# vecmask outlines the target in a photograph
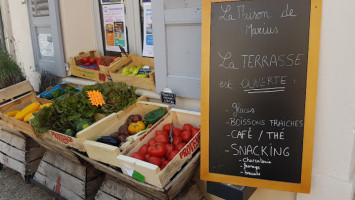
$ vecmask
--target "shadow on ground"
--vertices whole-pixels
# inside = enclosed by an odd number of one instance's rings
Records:
[[[21,175],[17,172],[5,167],[0,171],[0,200],[55,200],[55,198],[49,194],[49,193],[44,190],[33,184],[26,184],[23,179]]]

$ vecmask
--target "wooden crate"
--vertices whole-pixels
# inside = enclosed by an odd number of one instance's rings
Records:
[[[78,164],[81,164],[81,162],[75,154],[65,145],[61,143],[43,138],[41,137],[36,137],[38,138],[34,138],[34,140],[46,149],[69,160]]]
[[[139,173],[144,176],[145,182],[156,186],[162,188],[169,183],[171,178],[179,171],[184,164],[186,162],[190,159],[195,151],[199,148],[200,144],[200,133],[196,134],[185,146],[174,159],[170,161],[168,165],[162,170],[156,165],[143,161],[130,157],[131,154],[138,151],[142,145],[149,143],[147,142],[155,136],[155,130],[163,130],[163,125],[173,123],[175,127],[182,128],[183,124],[188,123],[192,124],[195,127],[200,127],[200,113],[197,112],[187,111],[177,109],[173,109],[169,111],[170,115],[163,121],[157,126],[152,131],[154,134],[150,134],[146,137],[139,143],[126,155],[120,155],[117,157],[120,167],[125,174],[132,176],[132,173],[135,171]]]
[[[155,91],[156,90],[155,81],[154,63],[154,59],[152,58],[139,57],[134,54],[134,53],[130,53],[127,59],[122,59],[117,62],[116,62],[108,68],[108,71],[111,77],[113,82],[124,82],[128,85],[133,86],[139,88]],[[147,65],[151,68],[152,72],[149,74],[149,78],[145,78],[132,76],[128,76],[120,74],[123,66],[130,67],[130,66],[134,66],[136,65],[143,65],[141,66]]]
[[[108,72],[108,67],[102,65],[98,66],[99,70],[96,70],[88,69],[78,66],[82,64],[81,62],[81,58],[86,57],[95,58],[99,58],[100,56],[97,50],[94,51],[84,52],[80,52],[78,56],[73,57],[69,59],[70,68],[71,70],[71,74],[75,76],[100,82],[106,82],[111,81],[111,78]],[[111,63],[110,67],[111,66],[120,59],[117,59],[115,62]],[[100,58],[105,58],[110,56],[103,56]]]
[[[47,140],[51,140],[56,143],[59,143],[59,146],[66,146],[77,149],[78,150],[84,152],[86,151],[84,147],[83,143],[85,139],[84,137],[90,128],[90,127],[95,126],[100,126],[99,124],[106,118],[110,118],[112,114],[94,123],[86,129],[82,130],[77,133],[77,136],[81,136],[79,137],[72,137],[56,131],[52,130],[50,130],[44,133],[38,134],[43,138]],[[137,101],[146,101],[148,97],[144,96],[142,96],[137,99]],[[126,109],[130,107],[129,105]],[[122,112],[124,111],[120,111],[118,112]]]
[[[117,170],[111,167],[101,163],[89,158],[82,154],[78,152],[72,151],[76,154],[81,158],[92,164],[96,168],[112,178],[113,180],[118,182],[129,188],[134,191],[152,199],[159,199],[163,200],[174,199],[182,191],[184,187],[195,174],[200,162],[200,151],[194,153],[190,161],[185,164],[182,168],[171,180],[165,187],[161,188],[157,187],[153,185],[141,182],[129,176],[124,174]]]
[[[47,151],[42,160],[34,177],[34,180],[38,183],[44,186],[58,195],[66,199],[74,200],[93,199],[99,188],[101,184],[104,179],[104,175],[99,171],[90,165],[77,164],[58,155],[54,153]]]
[[[20,110],[24,108],[28,105],[35,102],[39,102],[43,104],[49,103],[53,102],[48,100],[39,98],[34,94],[33,88],[29,81],[25,81],[20,83],[1,90],[0,91],[0,96],[2,101],[0,103],[4,102],[0,107],[0,117],[4,124],[10,128],[20,131],[34,138],[37,137],[33,128],[30,124],[16,119],[13,117],[9,117],[4,113],[15,110]]]
[[[83,144],[86,151],[89,157],[95,160],[115,166],[119,166],[118,160],[116,158],[118,155],[127,153],[144,138],[151,133],[152,128],[134,141],[131,145],[124,149],[119,148],[114,146],[96,142],[96,140],[102,136],[109,136],[113,133],[117,132],[120,126],[124,124],[126,120],[130,115],[139,114],[143,117],[148,113],[161,107],[166,108],[168,111],[170,106],[163,104],[149,102],[139,101],[137,103],[132,105],[123,111],[121,112],[112,114],[98,123],[89,127],[83,132],[78,133],[77,137],[84,141]],[[166,116],[165,116],[156,123],[153,127],[158,125]]]
[[[108,176],[106,176],[106,177],[98,192],[95,197],[96,200],[119,200],[123,199],[146,200],[153,199],[150,197],[144,196],[144,194],[141,194],[133,190],[121,183],[117,181],[112,177]],[[180,200],[200,200],[204,199],[204,198],[203,194],[199,188],[198,184],[194,181],[190,181],[190,182],[186,184],[179,195],[175,198],[173,199]]]
[[[45,151],[45,149],[29,137],[17,131],[12,131],[11,133],[5,130],[0,129],[0,165],[4,165],[20,173],[26,182],[28,181],[36,171]]]

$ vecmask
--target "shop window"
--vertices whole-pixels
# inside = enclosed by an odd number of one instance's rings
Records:
[[[117,45],[115,48],[116,43],[111,42],[107,43],[108,38],[107,34],[108,28],[109,28],[105,20],[110,9],[108,8],[120,7],[116,4],[123,4],[124,8],[124,18],[125,34],[126,39],[125,44],[126,45],[125,49],[129,52],[134,52],[137,56],[142,56],[142,42],[140,12],[140,0],[120,0],[116,1],[104,0],[94,0],[93,3],[94,13],[95,35],[99,38],[96,44],[101,54],[108,56],[116,56],[120,55]],[[112,23],[113,29],[115,25],[120,26],[121,19],[112,18],[112,20],[117,20],[120,21],[113,24]],[[117,15],[121,15],[119,11]],[[123,42],[117,42],[122,43]]]
[[[158,93],[165,88],[169,88],[178,96],[197,99],[200,99],[201,78],[201,19],[202,15],[201,8],[201,0],[153,0],[152,5],[154,44],[156,79],[156,84]]]
[[[59,12],[58,4],[58,0],[27,0],[27,4],[29,16],[31,33],[32,44],[34,56],[35,66],[37,71],[47,71],[60,77],[66,77],[65,63],[62,40],[61,31]]]

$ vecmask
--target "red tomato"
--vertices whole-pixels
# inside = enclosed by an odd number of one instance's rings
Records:
[[[156,132],[156,136],[159,135],[164,135],[168,137],[169,136],[169,132],[168,132],[164,130],[157,130]]]
[[[157,144],[153,144],[155,145],[153,146],[148,147],[148,154],[150,154],[150,156],[156,156],[161,157],[165,155],[167,151],[165,144],[161,143],[155,143]]]
[[[183,131],[185,131],[188,130],[186,131],[192,130],[193,126],[192,125],[187,123],[188,124],[184,124],[182,128]]]
[[[171,126],[171,124],[165,124],[163,128],[165,131],[170,132]]]
[[[165,156],[166,156],[167,158],[170,153],[171,152],[174,150],[174,145],[170,144],[166,144],[166,146],[167,152]]]
[[[176,136],[178,137],[173,137],[173,143],[171,143],[175,146],[180,143],[182,143],[183,140],[182,139],[180,136]]]
[[[140,154],[145,155],[147,154],[148,145],[146,144],[144,144],[138,151]]]
[[[192,137],[193,137],[201,130],[199,128],[192,128]]]
[[[149,153],[145,154],[144,158],[145,156],[145,161],[149,162],[150,155],[148,154]]]
[[[184,131],[181,133],[181,137],[183,141],[183,142],[188,143],[191,138],[191,131]]]
[[[182,150],[180,149],[184,149],[182,148],[187,144],[185,143],[180,143],[175,146],[175,150],[180,151]]]
[[[166,158],[164,157],[162,157],[161,160],[162,164],[165,160],[166,162]]]
[[[180,128],[173,128],[173,137],[180,136],[180,135],[182,131]]]
[[[161,158],[155,156],[151,156],[149,159],[149,163],[151,163],[155,165],[160,166],[161,164]]]
[[[138,159],[139,160],[145,161],[145,156],[144,156],[138,152],[136,152],[130,155],[132,156],[130,157]]]
[[[155,137],[151,139],[150,139],[148,143],[148,146],[152,146],[156,143],[155,138]]]
[[[84,63],[85,66],[89,66],[92,65],[88,62]]]
[[[94,58],[90,58],[92,59],[89,59],[90,64],[95,64],[96,63],[96,59]]]
[[[82,59],[81,57],[81,62],[84,63],[90,62],[89,61],[88,57],[83,57]]]
[[[165,168],[169,163],[168,159],[167,161],[166,159],[163,163],[162,161],[161,168]]]
[[[176,150],[173,151],[169,154],[168,159],[170,161],[180,152]]]
[[[101,58],[96,58],[96,62],[98,62],[102,60]]]
[[[170,143],[169,138],[168,136],[164,135],[157,135],[155,138],[156,143],[162,143],[166,144]]]

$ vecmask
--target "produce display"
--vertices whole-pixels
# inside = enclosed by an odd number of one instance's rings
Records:
[[[139,65],[135,66],[124,66],[121,71],[120,74],[128,76],[132,76],[146,78],[150,76],[146,73],[144,73],[138,74],[139,70],[143,68],[144,69],[142,65]],[[149,66],[145,66],[145,68],[149,69]]]
[[[107,83],[97,83],[97,84],[84,87],[81,91],[74,93],[69,92],[64,98],[57,99],[51,106],[45,108],[34,114],[35,117],[30,121],[37,133],[43,133],[52,130],[71,136],[75,136],[76,133],[86,128],[96,121],[100,120],[102,117],[97,116],[105,116],[112,113],[117,112],[136,102],[135,88],[128,86],[124,83],[113,83],[109,82]],[[96,106],[92,105],[86,92],[94,90],[101,92],[103,98],[106,103],[101,106]]]
[[[39,102],[34,102],[24,108],[25,109],[20,110],[16,110],[10,111],[6,113],[5,114],[16,119],[21,121],[28,122],[30,118],[31,118],[34,116],[33,114],[46,107],[48,107],[52,105],[52,103],[49,103],[41,105]]]
[[[173,126],[172,124],[166,124],[163,126],[163,130],[157,130],[155,133],[155,137],[151,138],[148,142],[148,144],[144,144],[138,151],[131,154],[131,157],[159,166],[161,170],[176,156],[179,152],[200,130],[199,128],[195,128],[190,124],[184,124],[181,129]]]
[[[167,110],[163,108],[159,108],[148,113],[143,117],[138,114],[131,115],[126,119],[125,123],[121,125],[116,133],[112,133],[111,136],[104,136],[100,137],[97,141],[103,143],[119,147],[123,151],[131,144],[137,139],[145,133],[150,127],[150,126],[154,124],[162,118],[167,112]]]
[[[80,65],[79,66],[84,68],[96,70],[100,70],[99,68],[99,64],[100,65],[104,66],[109,67],[112,62],[114,62],[117,57],[108,57],[96,58],[84,57],[80,59],[80,60],[82,64]]]
[[[57,89],[52,92],[47,96],[43,96],[43,98],[54,101],[57,100],[63,99],[67,97],[68,95],[69,97],[69,93],[75,93],[79,91],[75,88],[71,86],[67,86],[69,87],[65,87],[63,92],[61,89]]]

